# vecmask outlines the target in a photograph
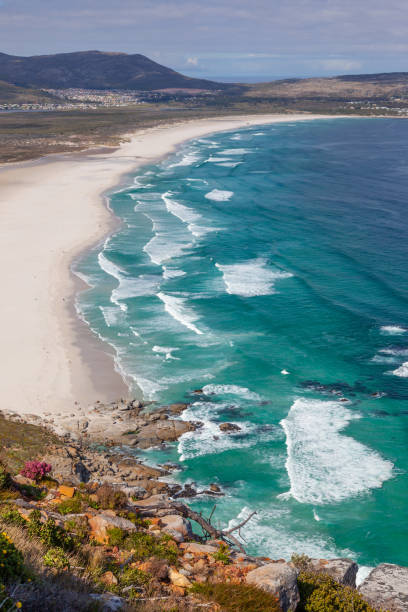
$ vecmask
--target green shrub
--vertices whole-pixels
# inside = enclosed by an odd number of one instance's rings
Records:
[[[38,501],[42,499],[46,496],[46,490],[34,485],[19,485],[19,488],[22,494],[27,497],[36,501]]]
[[[126,494],[122,491],[115,488],[109,485],[102,485],[96,492],[96,493],[100,507],[104,509],[118,509],[126,506],[127,502],[127,498]]]
[[[27,522],[25,518],[14,508],[7,508],[0,513],[0,520],[7,524],[11,524],[19,526],[26,526]]]
[[[162,559],[166,559],[168,562],[173,564],[177,562],[178,556],[178,550],[171,537],[166,534],[162,534],[161,536],[156,536],[152,534],[143,532],[135,532],[128,535],[125,540],[124,545],[128,550],[134,550],[135,559],[146,559],[152,557],[156,557]]]
[[[29,517],[27,528],[30,535],[39,537],[43,544],[49,548],[54,547],[59,547],[69,551],[75,547],[75,541],[73,537],[68,534],[60,527],[56,525],[54,519],[49,518],[43,523],[41,523],[41,513],[37,510],[33,510]]]
[[[11,539],[4,531],[0,535],[0,581],[6,582],[10,580],[22,579],[26,577],[26,573],[23,562],[23,554],[16,548]]]
[[[63,515],[70,514],[76,514],[81,512],[82,507],[82,503],[80,498],[74,497],[73,498],[64,500],[58,505],[57,509],[59,513]]]
[[[228,547],[225,543],[221,542],[219,546],[219,550],[215,553],[212,555],[214,559],[221,562],[225,565],[229,564],[231,563],[230,552],[230,551]]]
[[[304,572],[300,572],[298,579],[298,583],[300,595],[300,602],[298,608],[298,612],[377,612],[369,604],[364,601],[360,593],[350,587],[342,585],[337,582],[331,577],[324,573]]]
[[[70,562],[68,557],[62,548],[58,547],[54,547],[49,549],[46,553],[43,558],[44,564],[48,567],[55,569],[59,572],[70,568]]]
[[[205,599],[218,603],[224,612],[282,612],[277,600],[273,595],[254,586],[242,584],[220,583],[215,584],[207,583],[195,583],[191,589],[192,594],[200,595]]]
[[[125,540],[127,533],[123,530],[117,527],[114,527],[107,530],[108,538],[108,542],[110,546],[121,546]]]
[[[152,578],[147,573],[140,570],[136,568],[127,567],[119,577],[121,587],[131,586],[133,585],[138,586],[142,586],[148,584]]]
[[[5,489],[9,488],[12,482],[11,479],[10,475],[5,466],[1,463],[0,464],[0,489]]]

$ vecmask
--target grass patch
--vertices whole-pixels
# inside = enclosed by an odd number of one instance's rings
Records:
[[[200,596],[208,601],[212,601],[218,603],[224,612],[282,612],[278,602],[274,596],[256,587],[250,585],[240,584],[220,583],[216,584],[204,583],[195,583],[191,589],[191,593]]]
[[[33,458],[44,454],[44,449],[51,445],[61,444],[57,437],[43,428],[38,426],[8,420],[0,415],[0,459],[11,473],[17,473],[24,466],[25,462]]]
[[[149,533],[139,532],[135,532],[128,535],[124,541],[123,545],[126,549],[134,551],[134,557],[140,560],[144,560],[153,557],[164,559],[171,564],[176,564],[178,559],[179,553],[177,546],[172,538],[165,534],[158,536],[153,535]]]

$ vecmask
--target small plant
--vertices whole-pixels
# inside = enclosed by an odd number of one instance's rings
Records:
[[[1,463],[0,464],[0,489],[4,490],[10,487],[12,481],[10,475],[5,466]]]
[[[44,564],[48,567],[55,569],[59,572],[70,568],[70,562],[68,557],[62,548],[58,547],[53,547],[48,550],[43,557]]]
[[[271,594],[256,587],[250,585],[226,583],[218,583],[214,584],[208,583],[195,583],[191,589],[191,592],[196,595],[201,595],[204,599],[218,603],[224,612],[281,612],[280,606],[276,598]]]
[[[221,562],[225,565],[231,564],[230,551],[228,547],[224,542],[220,542],[218,551],[212,555],[214,559]]]
[[[122,545],[127,535],[125,531],[117,527],[113,527],[113,528],[107,530],[108,537],[108,541],[110,546],[118,546],[118,547]]]
[[[8,524],[11,524],[19,526],[26,526],[27,522],[25,518],[17,510],[12,508],[9,508],[2,511],[0,515],[0,520]]]
[[[58,506],[58,512],[63,515],[70,514],[76,514],[81,512],[82,504],[81,499],[77,497],[72,497],[74,498],[64,500]]]
[[[342,585],[326,574],[322,573],[316,573],[308,571],[299,573],[298,581],[300,600],[298,607],[299,612],[377,612],[368,603],[364,601],[360,593],[349,587]]]
[[[126,567],[120,577],[120,586],[123,587],[135,585],[136,586],[142,586],[148,584],[152,578],[147,573],[143,571],[136,568]]]
[[[291,561],[296,568],[301,571],[306,571],[309,566],[311,559],[310,557],[305,554],[299,554],[293,553],[291,557]]]
[[[21,475],[34,481],[38,482],[46,476],[52,470],[52,466],[46,462],[34,461],[27,461],[24,466],[20,473]]]
[[[109,485],[102,485],[96,492],[97,497],[99,505],[104,509],[118,509],[126,506],[127,502],[127,498],[126,494],[122,491],[115,488]]]
[[[65,522],[64,527],[66,531],[75,535],[82,541],[88,536],[88,523],[86,517],[77,517],[69,520]]]
[[[16,548],[11,539],[5,531],[0,534],[0,580],[6,582],[10,580],[16,580],[25,578],[26,574],[23,562],[23,554]]]

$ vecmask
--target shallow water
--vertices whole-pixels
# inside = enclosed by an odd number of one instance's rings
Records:
[[[118,366],[147,397],[163,402],[186,400],[193,402],[183,418],[203,421],[204,426],[164,452],[150,451],[142,455],[152,461],[181,460],[185,468],[177,478],[205,485],[215,481],[222,485],[227,495],[217,501],[216,517],[222,525],[255,509],[259,512],[245,527],[245,541],[250,552],[288,558],[293,551],[319,556],[350,555],[366,566],[385,561],[408,565],[408,530],[405,520],[407,501],[408,335],[407,203],[408,199],[408,123],[400,120],[336,119],[262,126],[190,141],[163,162],[146,167],[129,179],[129,188],[112,195],[111,205],[124,227],[81,261],[78,268],[92,287],[80,295],[78,307],[92,328],[115,348]],[[241,431],[227,435],[218,429],[221,421],[239,424]],[[193,505],[209,512],[215,501],[201,497]]]

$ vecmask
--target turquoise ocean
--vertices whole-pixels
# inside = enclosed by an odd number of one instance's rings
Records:
[[[408,122],[396,119],[337,118],[252,127],[189,141],[161,162],[140,168],[128,177],[127,186],[110,195],[110,206],[123,223],[116,233],[80,260],[75,269],[91,286],[78,296],[78,311],[96,333],[114,348],[117,367],[128,377],[136,395],[163,403],[182,401],[192,402],[182,418],[203,422],[202,427],[166,449],[138,453],[150,462],[179,461],[184,469],[175,474],[179,482],[196,482],[201,489],[216,481],[226,494],[217,500],[215,519],[222,526],[258,511],[242,532],[248,551],[276,558],[289,557],[293,551],[321,557],[352,556],[364,567],[386,562],[408,565],[407,486],[408,437]],[[193,506],[209,514],[215,501],[204,496],[192,500]],[[219,430],[221,422],[235,423],[240,429],[230,434]]]

